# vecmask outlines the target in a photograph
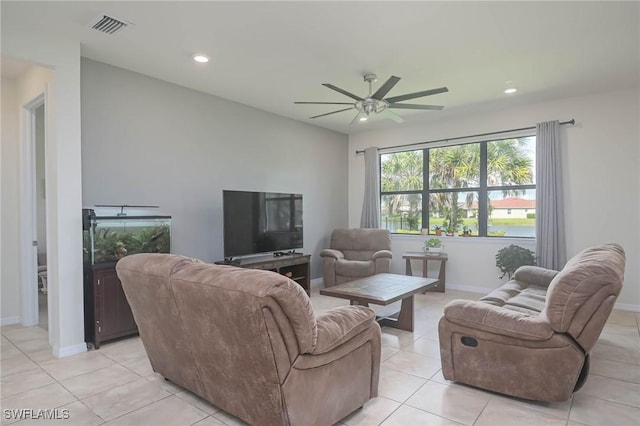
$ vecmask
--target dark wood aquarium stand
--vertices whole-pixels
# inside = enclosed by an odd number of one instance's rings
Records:
[[[214,264],[223,265],[229,265],[244,268],[266,270],[272,271],[286,276],[296,282],[310,295],[310,255],[296,253],[294,254],[285,254],[281,256],[268,255],[222,261],[218,261]]]
[[[138,330],[130,307],[128,303],[115,269],[115,263],[91,265],[85,266],[84,289],[85,331],[85,340],[89,346],[93,345],[94,349],[99,349],[102,342],[138,334]]]

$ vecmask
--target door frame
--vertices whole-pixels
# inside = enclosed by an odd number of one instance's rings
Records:
[[[21,111],[22,131],[20,155],[21,176],[20,183],[20,210],[21,282],[21,296],[22,301],[21,324],[25,327],[39,324],[38,293],[37,252],[37,240],[36,183],[36,144],[35,111],[39,106],[45,105],[44,143],[45,147],[45,171],[47,160],[46,150],[47,138],[47,97],[46,90],[41,93],[22,107]],[[51,309],[48,305],[49,325],[51,317]],[[47,291],[47,299],[49,305],[51,292]],[[48,199],[45,203],[45,210],[47,210]],[[49,335],[51,338],[51,327],[49,327]]]

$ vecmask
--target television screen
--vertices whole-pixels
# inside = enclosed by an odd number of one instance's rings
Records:
[[[303,202],[301,194],[261,192],[235,191],[223,190],[224,241],[224,258],[253,254],[302,248],[303,244],[303,227],[302,216]]]

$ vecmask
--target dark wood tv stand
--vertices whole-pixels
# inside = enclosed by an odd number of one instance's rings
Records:
[[[222,265],[229,265],[244,268],[267,270],[282,274],[288,277],[302,286],[309,296],[310,294],[310,259],[311,255],[307,255],[299,253],[287,254],[279,256],[268,255],[234,259],[232,260],[216,261],[215,264]]]

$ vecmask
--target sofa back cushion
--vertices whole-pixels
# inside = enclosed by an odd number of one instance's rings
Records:
[[[546,316],[552,328],[559,333],[569,333],[576,339],[587,352],[591,349],[605,324],[614,302],[621,289],[624,276],[625,260],[625,253],[621,246],[614,244],[603,244],[584,250],[572,258],[550,283],[547,295],[545,307],[542,314]]]
[[[353,229],[337,229],[333,231],[331,239],[331,248],[337,250],[342,251],[347,260],[351,260],[364,261],[372,259],[373,254],[380,250],[391,250],[391,238],[389,230],[373,229],[365,229],[355,228]]]
[[[172,368],[195,370],[207,399],[228,412],[232,412],[251,423],[283,424],[280,385],[288,373],[293,359],[300,353],[310,352],[317,342],[317,327],[308,296],[298,284],[277,273],[195,262],[190,262],[173,269],[170,276],[165,270],[153,275],[156,288],[139,288],[138,281],[146,274],[123,275],[126,295],[130,300],[136,318],[152,318],[140,331],[144,341],[162,339],[169,350],[153,353],[160,343],[155,342],[147,348],[150,357],[171,359]],[[118,271],[145,269],[145,263],[180,257],[175,255],[145,254],[129,256],[118,263]],[[146,297],[153,301],[159,282],[168,283],[168,292],[175,302],[176,316],[163,318],[166,314],[164,307],[151,301],[142,305],[138,302]],[[157,335],[149,331],[166,327],[168,322],[179,324],[169,332]],[[192,357],[175,356],[182,347],[186,348]],[[167,378],[163,369],[156,370]],[[179,385],[189,388],[183,383],[176,381]]]
[[[198,261],[190,258],[179,256],[133,255],[121,259],[117,265],[117,272],[140,333],[142,341],[154,371],[159,372],[169,380],[200,394],[204,389],[195,365],[195,361],[189,343],[189,334],[180,319],[180,312],[170,285],[170,275],[176,271]]]

